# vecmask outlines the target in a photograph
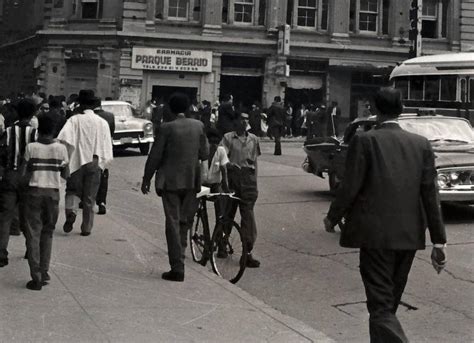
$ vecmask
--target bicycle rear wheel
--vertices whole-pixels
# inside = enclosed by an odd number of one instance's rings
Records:
[[[190,248],[191,254],[194,261],[203,265],[207,263],[208,258],[207,247],[208,242],[210,241],[208,225],[206,219],[204,215],[204,209],[200,207],[195,218],[195,222],[193,226],[189,232],[189,236]]]
[[[231,222],[231,225],[226,225],[225,230],[223,225],[217,225],[213,233],[212,242],[211,264],[213,271],[218,275],[232,283],[236,283],[242,276],[245,269],[247,254],[247,250],[242,238],[240,227],[235,222]]]

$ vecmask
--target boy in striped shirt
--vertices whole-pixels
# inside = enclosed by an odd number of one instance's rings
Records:
[[[46,113],[38,117],[38,141],[27,145],[24,157],[25,165],[23,172],[28,182],[27,196],[25,200],[25,234],[27,242],[28,258],[32,280],[27,283],[26,287],[31,290],[40,290],[50,279],[48,273],[50,261],[53,235],[59,212],[59,189],[64,180],[69,176],[68,166],[69,162],[67,150],[63,144],[54,139],[55,129],[57,124],[52,116]]]

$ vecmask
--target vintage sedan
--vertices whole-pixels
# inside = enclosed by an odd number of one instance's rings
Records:
[[[128,102],[122,101],[102,101],[101,105],[103,110],[114,114],[115,118],[115,131],[113,137],[113,146],[117,149],[131,147],[139,148],[141,154],[146,155],[148,154],[150,147],[150,143],[154,143],[153,129],[153,125],[151,121],[136,117],[135,110]]]
[[[437,179],[441,202],[455,202],[474,203],[474,132],[469,122],[462,118],[432,115],[422,116],[411,114],[403,114],[398,120],[400,126],[406,130],[426,137],[431,143],[436,156],[435,162],[438,173]],[[338,139],[332,138],[317,138],[306,141],[304,147],[307,157],[303,165],[304,170],[324,178],[325,173],[329,178],[330,189],[335,190],[343,179],[347,149],[350,141],[358,132],[370,130],[376,123],[375,117],[362,120],[356,120],[347,127],[343,138]]]

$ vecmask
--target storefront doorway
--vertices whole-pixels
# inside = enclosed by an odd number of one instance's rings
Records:
[[[234,99],[233,103],[236,109],[243,112],[246,112],[250,110],[252,104],[256,102],[261,103],[263,81],[263,77],[257,76],[249,76],[227,75],[221,75],[220,90],[220,95],[221,97],[227,94],[232,94]]]
[[[195,101],[197,99],[197,95],[198,89],[191,87],[184,87],[164,86],[152,86],[152,98],[157,100],[160,102],[162,101],[167,102],[172,94],[176,92],[180,92],[186,94],[189,98],[191,102]]]
[[[285,91],[285,104],[292,103],[293,109],[297,109],[301,107],[301,105],[305,105],[306,107],[311,104],[316,105],[325,104],[325,91],[323,88],[317,89],[296,89],[287,87]]]

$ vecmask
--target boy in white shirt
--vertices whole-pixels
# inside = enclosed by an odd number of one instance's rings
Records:
[[[50,279],[48,273],[50,261],[53,235],[59,212],[59,189],[64,180],[69,176],[68,166],[69,162],[67,150],[63,144],[53,139],[57,124],[51,115],[46,113],[38,117],[39,124],[38,131],[39,136],[38,141],[27,145],[24,157],[25,161],[23,171],[28,181],[27,195],[25,201],[25,234],[27,243],[28,259],[32,280],[27,283],[26,287],[31,290],[40,290]]]

